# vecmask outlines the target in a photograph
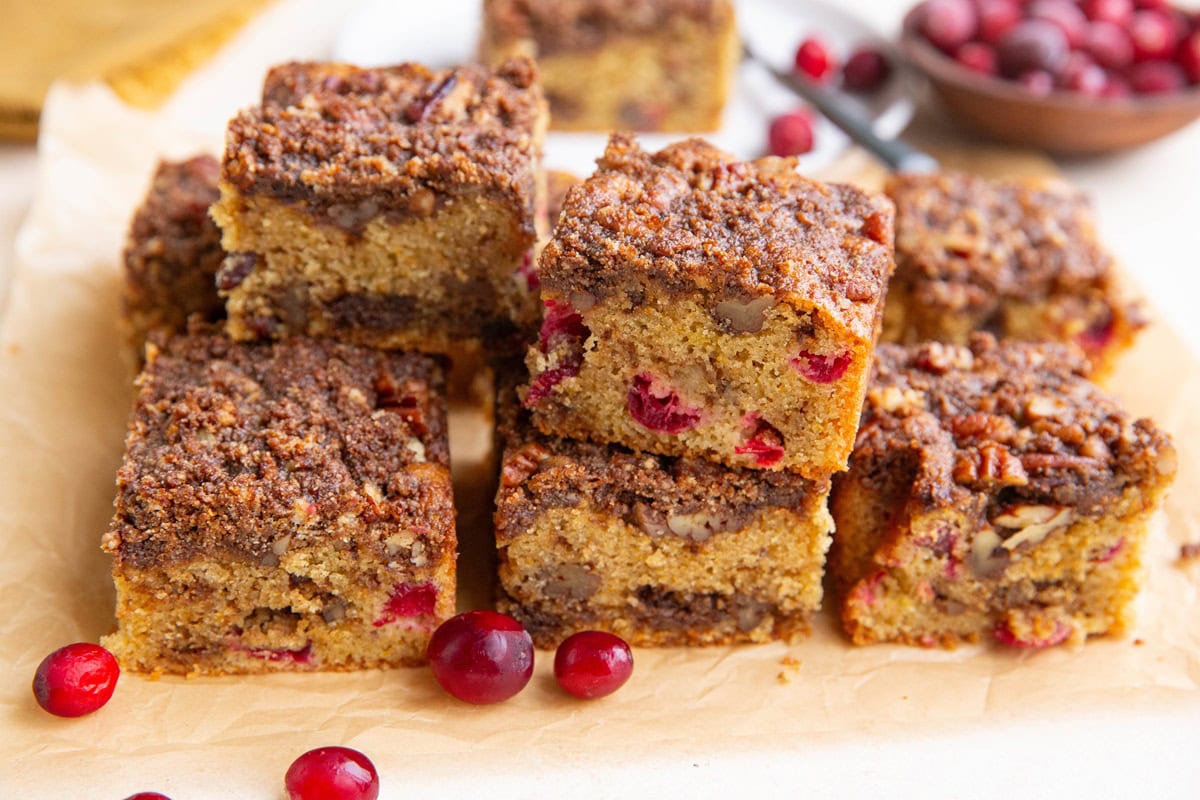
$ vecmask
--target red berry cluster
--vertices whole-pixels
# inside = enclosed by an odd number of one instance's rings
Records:
[[[797,50],[794,63],[795,70],[810,80],[823,84],[834,82],[839,74],[841,87],[849,92],[864,93],[873,92],[882,86],[891,74],[892,67],[886,56],[876,47],[860,46],[854,49],[842,64],[828,43],[819,36],[811,36],[802,41]],[[814,146],[813,115],[809,109],[800,109],[777,117],[771,124],[768,133],[768,150],[773,156],[795,156],[810,152]]]
[[[969,70],[1017,82],[1033,94],[1044,96],[1057,89],[1097,98],[1174,93],[1200,83],[1200,15],[1172,7],[1168,0],[927,0],[919,6],[915,22],[925,39]]]

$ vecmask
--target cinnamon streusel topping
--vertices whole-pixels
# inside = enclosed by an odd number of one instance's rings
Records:
[[[603,297],[617,285],[646,281],[683,294],[699,291],[748,299],[769,294],[819,308],[864,340],[872,337],[878,306],[892,268],[892,205],[886,198],[845,185],[820,183],[798,176],[793,159],[768,158],[743,163],[697,138],[675,144],[653,155],[643,150],[626,134],[613,134],[596,173],[568,195],[562,220],[540,260],[542,285],[564,295],[576,290]]]

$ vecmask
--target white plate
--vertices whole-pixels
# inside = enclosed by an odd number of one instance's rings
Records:
[[[394,0],[366,0],[340,31],[334,46],[334,58],[371,67],[413,60],[440,67],[474,60],[479,34],[479,0],[445,0],[399,3]],[[821,34],[843,60],[856,45],[870,42],[890,53],[894,65],[901,63],[886,41],[864,21],[841,9],[811,0],[739,0],[736,5],[742,35],[759,55],[782,67],[790,66],[798,43],[811,34]],[[705,137],[741,158],[754,158],[766,153],[766,132],[773,117],[802,105],[802,101],[754,64],[741,65],[735,93],[726,107],[722,129]],[[877,133],[886,139],[900,134],[914,112],[899,68],[885,86],[869,96],[853,100],[872,119]],[[545,146],[546,165],[584,175],[591,173],[595,158],[602,152],[607,136],[599,133],[551,133]],[[802,158],[802,170],[816,173],[842,155],[851,143],[835,126],[821,118],[815,130],[816,148]],[[641,134],[642,145],[654,150],[684,136],[680,134]]]

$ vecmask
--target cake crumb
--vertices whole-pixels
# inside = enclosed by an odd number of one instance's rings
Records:
[[[1133,645],[1136,647],[1140,647],[1145,645],[1145,641],[1140,638],[1135,638],[1133,641]]]
[[[789,655],[780,659],[780,663],[785,669],[780,671],[776,676],[779,683],[785,685],[791,682],[791,675],[798,671],[803,661],[793,656]]]

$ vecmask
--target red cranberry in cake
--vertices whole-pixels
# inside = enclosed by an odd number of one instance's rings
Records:
[[[845,374],[849,366],[851,358],[849,354],[830,355],[819,355],[802,350],[792,361],[793,366],[810,381],[820,384],[827,384],[835,382]]]
[[[820,184],[797,175],[793,160],[770,158],[743,163],[697,139],[679,143],[651,155],[626,136],[614,134],[596,173],[568,194],[554,236],[543,251],[539,269],[547,311],[542,340],[527,353],[531,379],[523,398],[536,426],[546,433],[623,445],[635,450],[710,459],[732,466],[797,471],[818,480],[843,467],[853,441],[892,258],[892,207],[886,199],[848,186]],[[770,425],[757,434],[745,422],[750,414]]]
[[[406,583],[396,585],[389,595],[381,613],[373,622],[374,627],[398,623],[428,626],[434,617],[437,606],[438,588],[431,583]]]
[[[635,376],[628,394],[627,404],[630,415],[640,424],[652,431],[668,434],[678,434],[693,428],[700,421],[701,413],[699,409],[690,407],[681,401],[676,391],[651,375],[643,373]]]
[[[737,454],[752,455],[755,459],[755,467],[770,468],[783,459],[786,452],[782,435],[774,426],[760,419],[756,412],[747,415],[743,425],[752,432],[744,444],[734,449]]]

